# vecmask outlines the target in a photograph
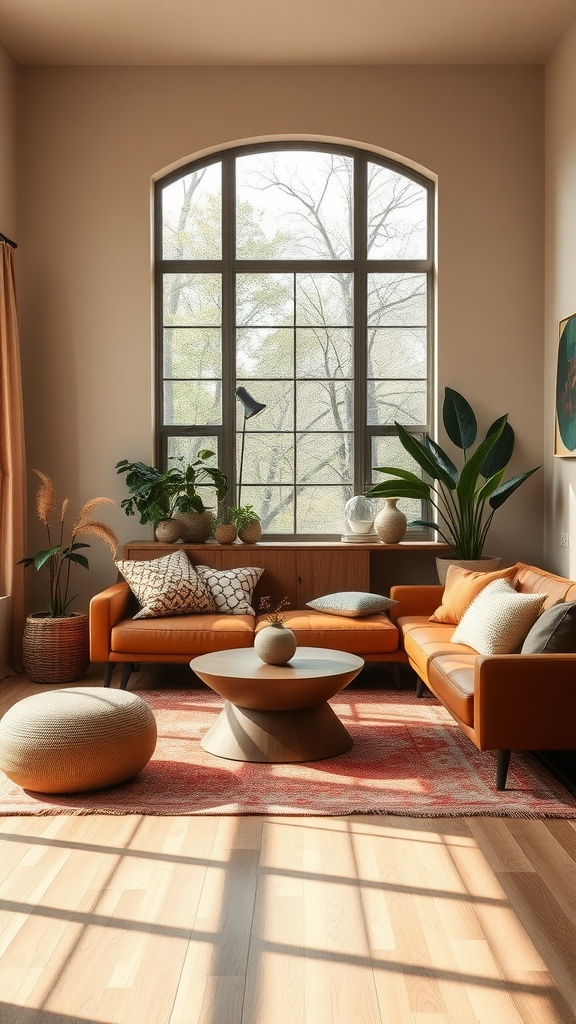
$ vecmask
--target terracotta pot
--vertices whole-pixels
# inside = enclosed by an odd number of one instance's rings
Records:
[[[214,536],[216,541],[221,544],[232,544],[236,540],[237,532],[235,525],[220,524],[215,527]]]
[[[46,613],[38,613],[27,616],[23,637],[23,660],[24,668],[33,683],[63,683],[72,682],[83,678],[90,664],[89,649],[89,622],[87,614],[77,613],[64,617],[53,618]]]
[[[257,632],[254,639],[254,648],[259,658],[267,664],[276,665],[287,664],[296,652],[297,644],[295,634],[282,623],[267,625]]]
[[[179,540],[181,532],[181,523],[173,519],[161,519],[156,525],[155,530],[155,535],[158,541],[165,543],[174,543]]]
[[[257,542],[262,537],[262,527],[260,521],[257,520],[238,530],[238,536],[241,541],[246,544],[252,544]]]

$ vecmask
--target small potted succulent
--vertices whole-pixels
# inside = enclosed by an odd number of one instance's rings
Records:
[[[237,534],[237,528],[235,524],[230,521],[230,510],[226,508],[219,512],[214,521],[213,528],[213,534],[216,541],[220,544],[232,544],[236,540]]]
[[[229,510],[230,521],[236,526],[239,538],[243,543],[252,544],[260,540],[262,533],[262,528],[260,518],[251,505],[244,505],[246,506],[232,507]]]
[[[104,504],[114,504],[111,498],[97,497],[85,503],[66,537],[67,498],[59,510],[56,505],[55,489],[51,478],[39,470],[34,469],[40,481],[36,497],[36,510],[39,521],[46,528],[47,546],[32,555],[21,559],[19,563],[45,573],[49,582],[47,610],[28,615],[24,629],[23,646],[24,668],[34,683],[65,683],[81,679],[89,667],[89,634],[87,614],[70,611],[70,607],[75,598],[69,595],[72,568],[76,565],[89,570],[89,562],[84,552],[91,546],[77,538],[81,536],[95,537],[104,541],[115,557],[118,545],[118,539],[113,529],[106,523],[94,518],[93,513]]]

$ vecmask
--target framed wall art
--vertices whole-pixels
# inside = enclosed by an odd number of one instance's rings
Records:
[[[576,457],[576,312],[559,322],[559,337],[557,361],[555,414],[554,456],[562,457]]]

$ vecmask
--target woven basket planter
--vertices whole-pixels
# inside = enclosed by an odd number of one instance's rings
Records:
[[[214,519],[214,514],[212,510],[207,510],[201,513],[185,513],[175,512],[174,517],[181,525],[180,536],[185,543],[205,543],[211,535],[212,527]]]
[[[23,638],[23,658],[24,668],[33,683],[66,683],[82,679],[90,665],[89,650],[89,624],[87,614],[80,613],[54,618],[44,612],[27,616]]]

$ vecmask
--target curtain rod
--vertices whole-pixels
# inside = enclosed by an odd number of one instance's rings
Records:
[[[0,232],[0,241],[4,241],[5,242],[15,249],[17,248],[17,243],[12,240]]]

